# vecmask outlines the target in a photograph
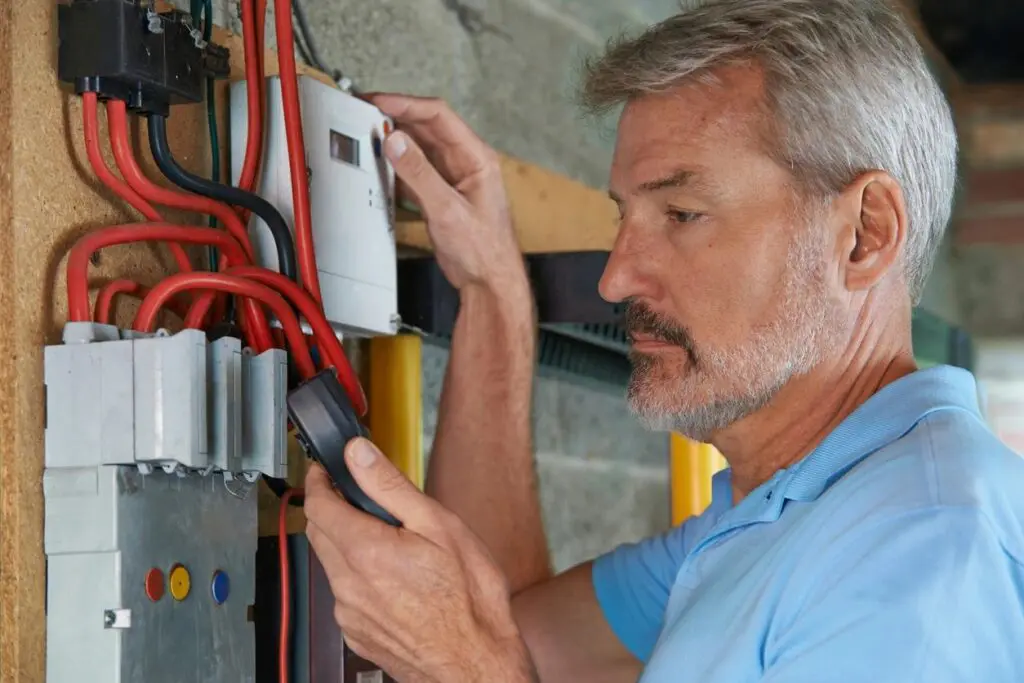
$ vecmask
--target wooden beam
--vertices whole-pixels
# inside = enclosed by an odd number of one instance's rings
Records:
[[[957,91],[952,102],[957,115],[965,119],[1004,118],[1024,118],[1024,83],[1005,83],[1003,84],[963,85]]]
[[[613,203],[605,194],[548,170],[508,157],[503,157],[501,162],[503,175],[509,196],[513,220],[522,250],[528,253],[599,250],[611,250],[617,231],[618,215]],[[429,248],[429,239],[423,222],[407,216],[396,228],[396,238],[402,245],[418,248]]]
[[[1024,212],[1017,215],[994,216],[971,218],[959,221],[955,227],[954,234],[955,243],[960,246],[987,244],[1012,245],[1024,243]]]
[[[1019,118],[1010,118],[990,120],[961,120],[961,136],[967,165],[974,168],[1010,168],[1024,165],[1024,115]]]
[[[969,207],[974,208],[982,205],[1015,202],[1024,202],[1024,166],[1005,169],[985,169],[973,170],[967,175],[966,184],[965,204]]]

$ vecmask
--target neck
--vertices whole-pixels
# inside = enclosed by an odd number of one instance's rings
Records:
[[[730,466],[734,501],[739,501],[779,471],[799,461],[808,454],[849,415],[883,387],[917,370],[913,356],[908,325],[905,333],[888,335],[893,341],[889,343],[863,335],[845,348],[842,354],[820,364],[808,373],[792,379],[774,396],[767,406],[714,435],[711,442],[725,457]]]

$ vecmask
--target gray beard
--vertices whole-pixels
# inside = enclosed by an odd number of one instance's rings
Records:
[[[661,412],[644,408],[638,396],[641,386],[659,361],[651,356],[631,355],[633,368],[629,392],[629,399],[632,410],[646,428],[655,431],[668,431],[677,433],[699,442],[708,442],[713,434],[764,408],[775,395],[796,372],[787,372],[768,385],[757,387],[751,387],[751,391],[743,395],[714,401],[685,410],[670,412]]]
[[[811,370],[833,351],[845,329],[842,314],[835,302],[828,299],[825,281],[825,254],[814,230],[807,230],[790,249],[786,279],[782,284],[779,315],[771,324],[758,330],[741,346],[724,349],[697,348],[690,354],[693,363],[677,381],[667,378],[659,357],[633,353],[630,357],[633,367],[628,393],[631,410],[647,428],[657,431],[674,431],[696,441],[708,442],[713,434],[764,408],[790,380]],[[712,397],[702,405],[686,399],[693,390],[691,381],[744,388]]]

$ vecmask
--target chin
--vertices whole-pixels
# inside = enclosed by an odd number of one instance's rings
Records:
[[[688,364],[684,367],[661,358],[643,357],[634,359],[634,366],[627,394],[630,410],[648,430],[663,432],[675,432],[699,442],[707,442],[716,433],[764,406],[774,391],[744,391],[740,388],[748,381],[738,377],[732,378],[732,382],[716,382]]]
[[[676,415],[702,410],[703,406],[714,401],[712,394],[689,363],[674,361],[663,358],[633,353],[629,356],[634,365],[627,391],[627,398],[632,412],[652,429],[661,430],[670,429],[657,425],[668,424]]]

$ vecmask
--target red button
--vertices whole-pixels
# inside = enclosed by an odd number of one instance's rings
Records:
[[[157,602],[163,597],[165,590],[165,584],[163,572],[156,568],[152,568],[147,573],[145,579],[145,589],[147,597],[153,602]]]

